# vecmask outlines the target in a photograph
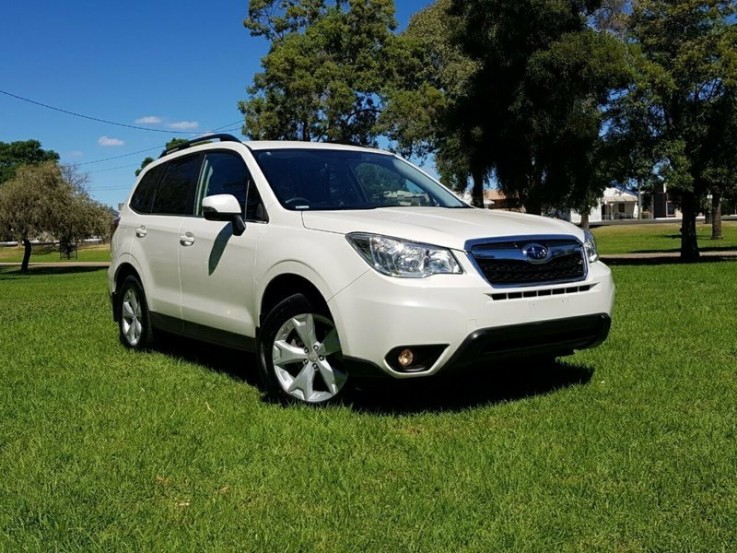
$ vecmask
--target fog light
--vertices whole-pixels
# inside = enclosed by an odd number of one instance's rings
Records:
[[[413,353],[410,349],[403,349],[398,355],[397,359],[399,363],[402,368],[406,368],[412,365],[415,357]]]
[[[395,347],[386,354],[385,359],[386,363],[395,371],[406,373],[417,373],[429,370],[447,347],[447,344],[441,345],[403,345]]]

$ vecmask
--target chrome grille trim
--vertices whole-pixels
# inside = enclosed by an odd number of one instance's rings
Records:
[[[533,235],[494,239],[467,241],[465,249],[481,274],[493,287],[513,287],[558,284],[586,280],[588,269],[583,245],[575,236],[565,235],[550,235],[546,236]],[[539,260],[541,249],[546,250],[544,260]],[[535,250],[535,259],[527,253],[531,250]]]

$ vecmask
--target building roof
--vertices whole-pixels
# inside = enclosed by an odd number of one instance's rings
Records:
[[[605,203],[628,202],[637,202],[637,196],[633,194],[623,190],[616,188],[610,188],[605,189],[603,198]]]

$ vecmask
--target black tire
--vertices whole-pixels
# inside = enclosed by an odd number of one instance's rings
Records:
[[[129,275],[122,282],[117,296],[119,320],[119,336],[121,343],[129,349],[141,351],[150,348],[153,342],[153,331],[146,299],[141,283],[135,276]]]
[[[295,294],[278,303],[266,317],[261,328],[257,348],[257,356],[260,375],[266,392],[270,399],[285,403],[325,404],[333,401],[340,396],[347,380],[347,374],[342,367],[342,357],[338,335],[331,317],[326,308],[315,305],[303,294]]]

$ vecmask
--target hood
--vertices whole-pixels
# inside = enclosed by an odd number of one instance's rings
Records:
[[[367,232],[431,244],[463,251],[465,243],[469,240],[488,238],[513,237],[528,235],[569,235],[583,241],[583,231],[569,223],[555,219],[519,213],[472,208],[395,207],[366,210],[332,211],[302,211],[303,224],[307,229],[346,234],[353,232]]]

